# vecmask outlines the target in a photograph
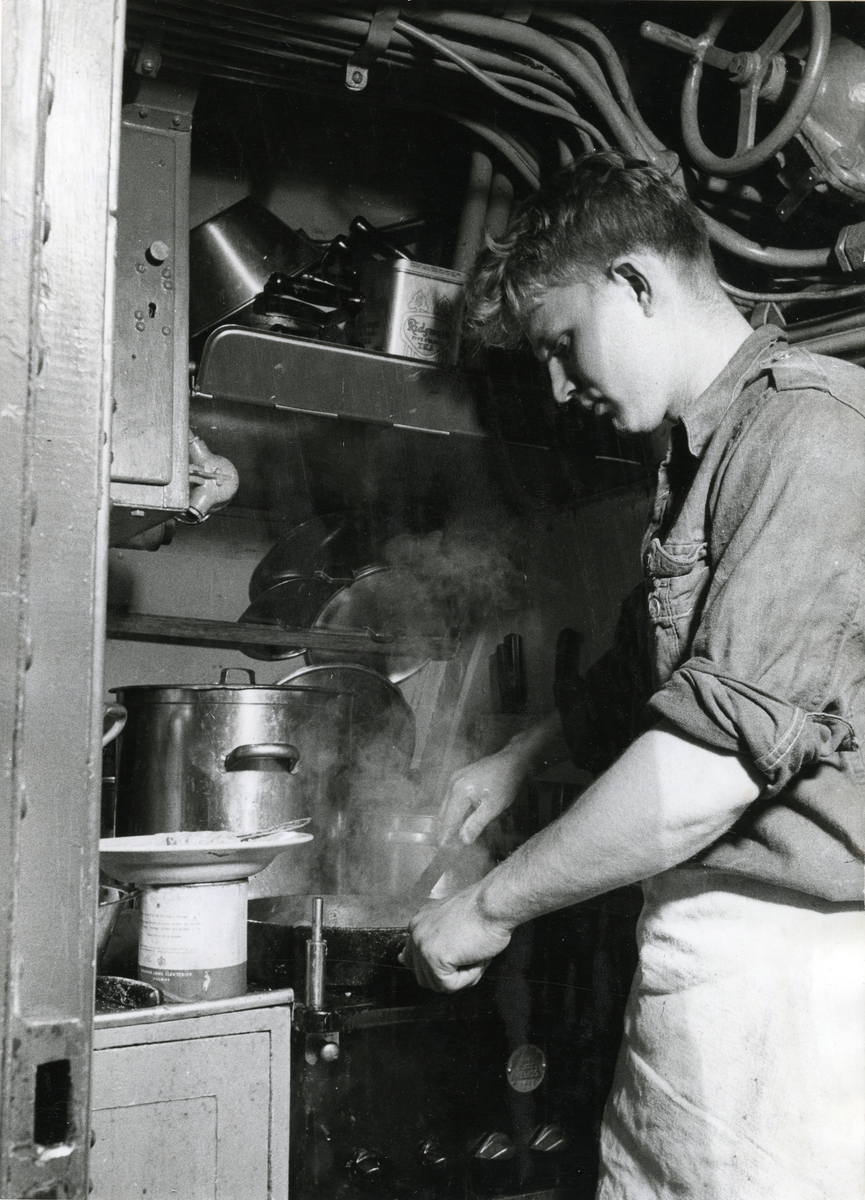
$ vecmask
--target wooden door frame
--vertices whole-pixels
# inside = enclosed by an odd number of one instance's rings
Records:
[[[88,1187],[89,1101],[101,759],[100,754],[107,539],[114,222],[124,17],[124,0],[3,0],[0,129],[0,483],[0,733],[3,749],[0,800],[0,1197],[86,1196]],[[57,1103],[56,1111],[34,1112],[38,1094]]]

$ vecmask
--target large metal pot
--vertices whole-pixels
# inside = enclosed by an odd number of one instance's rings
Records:
[[[348,731],[351,697],[326,688],[255,685],[253,672],[246,672],[251,682],[241,685],[227,682],[227,671],[222,672],[219,684],[176,686],[148,685],[115,689],[129,714],[119,745],[115,831],[119,837],[182,830],[252,831],[304,816],[312,816],[314,832],[320,835],[333,825],[332,811],[338,800],[336,784]],[[315,851],[285,857],[293,879],[281,881],[283,890],[306,890],[317,885]]]

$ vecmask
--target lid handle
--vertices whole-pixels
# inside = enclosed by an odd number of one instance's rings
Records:
[[[254,670],[242,667],[226,667],[221,670],[219,680],[219,685],[225,685],[229,671],[235,670],[244,672],[248,677],[248,683],[254,686],[256,682]]]

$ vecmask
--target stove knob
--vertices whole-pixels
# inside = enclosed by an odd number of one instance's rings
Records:
[[[390,1163],[384,1156],[374,1151],[364,1148],[358,1148],[352,1155],[347,1164],[350,1173],[361,1185],[373,1187],[383,1182],[389,1173]]]
[[[327,1062],[335,1062],[340,1056],[340,1047],[338,1042],[326,1040],[319,1051],[319,1056],[322,1061]]]
[[[422,1165],[429,1170],[440,1172],[446,1171],[450,1164],[440,1142],[432,1137],[422,1143],[419,1148],[419,1155]]]
[[[481,1160],[494,1162],[508,1161],[516,1155],[516,1146],[506,1134],[499,1132],[494,1132],[483,1136],[475,1146],[472,1152],[474,1157]]]
[[[530,1148],[538,1152],[551,1153],[562,1151],[567,1148],[568,1138],[562,1127],[554,1123],[549,1123],[541,1126],[534,1132],[530,1141]]]

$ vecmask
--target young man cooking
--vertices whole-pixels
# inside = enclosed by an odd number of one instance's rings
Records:
[[[548,369],[556,399],[608,415],[617,429],[638,434],[674,423],[642,556],[646,580],[643,611],[652,682],[644,729],[559,820],[531,839],[476,885],[415,915],[405,959],[424,985],[447,992],[475,983],[524,920],[641,880],[646,898],[639,928],[640,960],[626,1014],[624,1039],[602,1132],[599,1200],[850,1200],[865,1195],[865,918],[862,906],[865,695],[865,371],[791,348],[772,325],[754,331],[721,290],[699,215],[675,184],[653,168],[608,152],[584,157],[521,208],[505,240],[482,254],[470,288],[470,311],[483,339],[501,345],[524,338]],[[468,842],[507,804],[552,730],[548,721],[456,777],[442,818]],[[621,717],[608,681],[618,648],[588,676],[578,721],[585,754]]]

